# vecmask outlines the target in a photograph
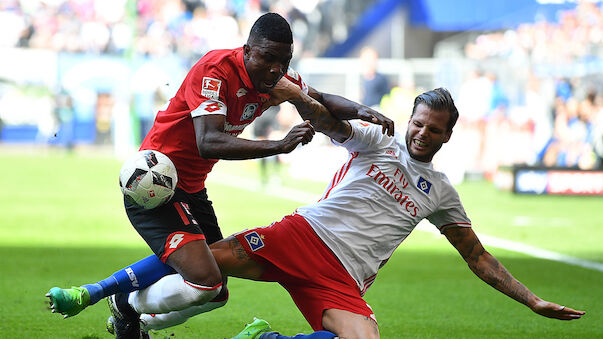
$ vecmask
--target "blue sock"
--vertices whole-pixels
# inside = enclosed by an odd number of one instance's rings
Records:
[[[164,263],[155,255],[151,255],[143,259],[116,272],[107,278],[94,284],[83,285],[89,292],[91,305],[106,297],[120,292],[127,293],[147,287],[166,275],[175,273],[174,269]]]
[[[260,335],[259,339],[289,339],[293,338],[298,339],[331,339],[337,336],[333,333],[328,331],[318,331],[311,334],[306,335],[302,334],[299,334],[293,337],[289,336],[280,335],[279,333],[275,332],[271,332]]]

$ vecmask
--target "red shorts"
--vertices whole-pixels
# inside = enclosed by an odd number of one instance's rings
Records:
[[[369,305],[362,299],[358,286],[336,257],[315,233],[312,228],[301,215],[290,215],[269,226],[247,230],[235,235],[252,259],[264,265],[265,271],[260,280],[279,282],[289,293],[293,300],[308,322],[315,331],[323,330],[322,321],[323,311],[329,309],[339,309],[376,319]]]

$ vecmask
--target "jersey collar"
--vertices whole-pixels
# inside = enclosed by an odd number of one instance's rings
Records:
[[[238,47],[236,53],[236,64],[239,71],[240,78],[241,78],[245,86],[249,89],[253,89],[254,87],[248,74],[244,64],[244,52],[243,47]]]

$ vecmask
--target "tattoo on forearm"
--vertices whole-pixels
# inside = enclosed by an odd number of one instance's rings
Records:
[[[294,104],[302,118],[310,121],[317,131],[334,133],[337,135],[346,135],[346,126],[338,119],[331,115],[327,108],[319,102],[308,96],[303,99],[294,102]]]
[[[484,251],[473,267],[471,264],[470,267],[477,276],[494,288],[521,303],[526,304],[531,296],[534,295],[524,285],[514,278],[508,270],[495,258],[488,253]]]
[[[473,272],[482,280],[499,291],[519,302],[526,304],[533,295],[533,293],[511,275],[511,274],[500,262],[486,251],[476,237],[467,238],[461,229],[452,229],[447,232],[447,236],[449,240],[458,250],[464,258]]]

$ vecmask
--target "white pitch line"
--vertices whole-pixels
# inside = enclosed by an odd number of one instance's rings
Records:
[[[521,243],[483,234],[478,234],[480,241],[485,245],[503,249],[524,254],[538,258],[555,261],[603,272],[603,263],[586,260],[535,247]],[[265,188],[256,180],[240,177],[235,177],[228,175],[212,173],[208,181],[252,191],[260,191],[266,194],[280,198],[305,204],[317,202],[320,197],[319,195],[310,193],[304,191],[278,186],[269,185]],[[416,227],[417,230],[433,233],[440,235],[439,231],[425,220]]]
[[[603,263],[595,262],[578,258],[547,250],[535,247],[521,243],[479,233],[477,235],[481,242],[487,246],[489,246],[503,249],[528,255],[533,257],[560,262],[581,267],[595,270],[603,272]],[[440,232],[432,225],[428,221],[424,220],[415,229],[440,235]]]

